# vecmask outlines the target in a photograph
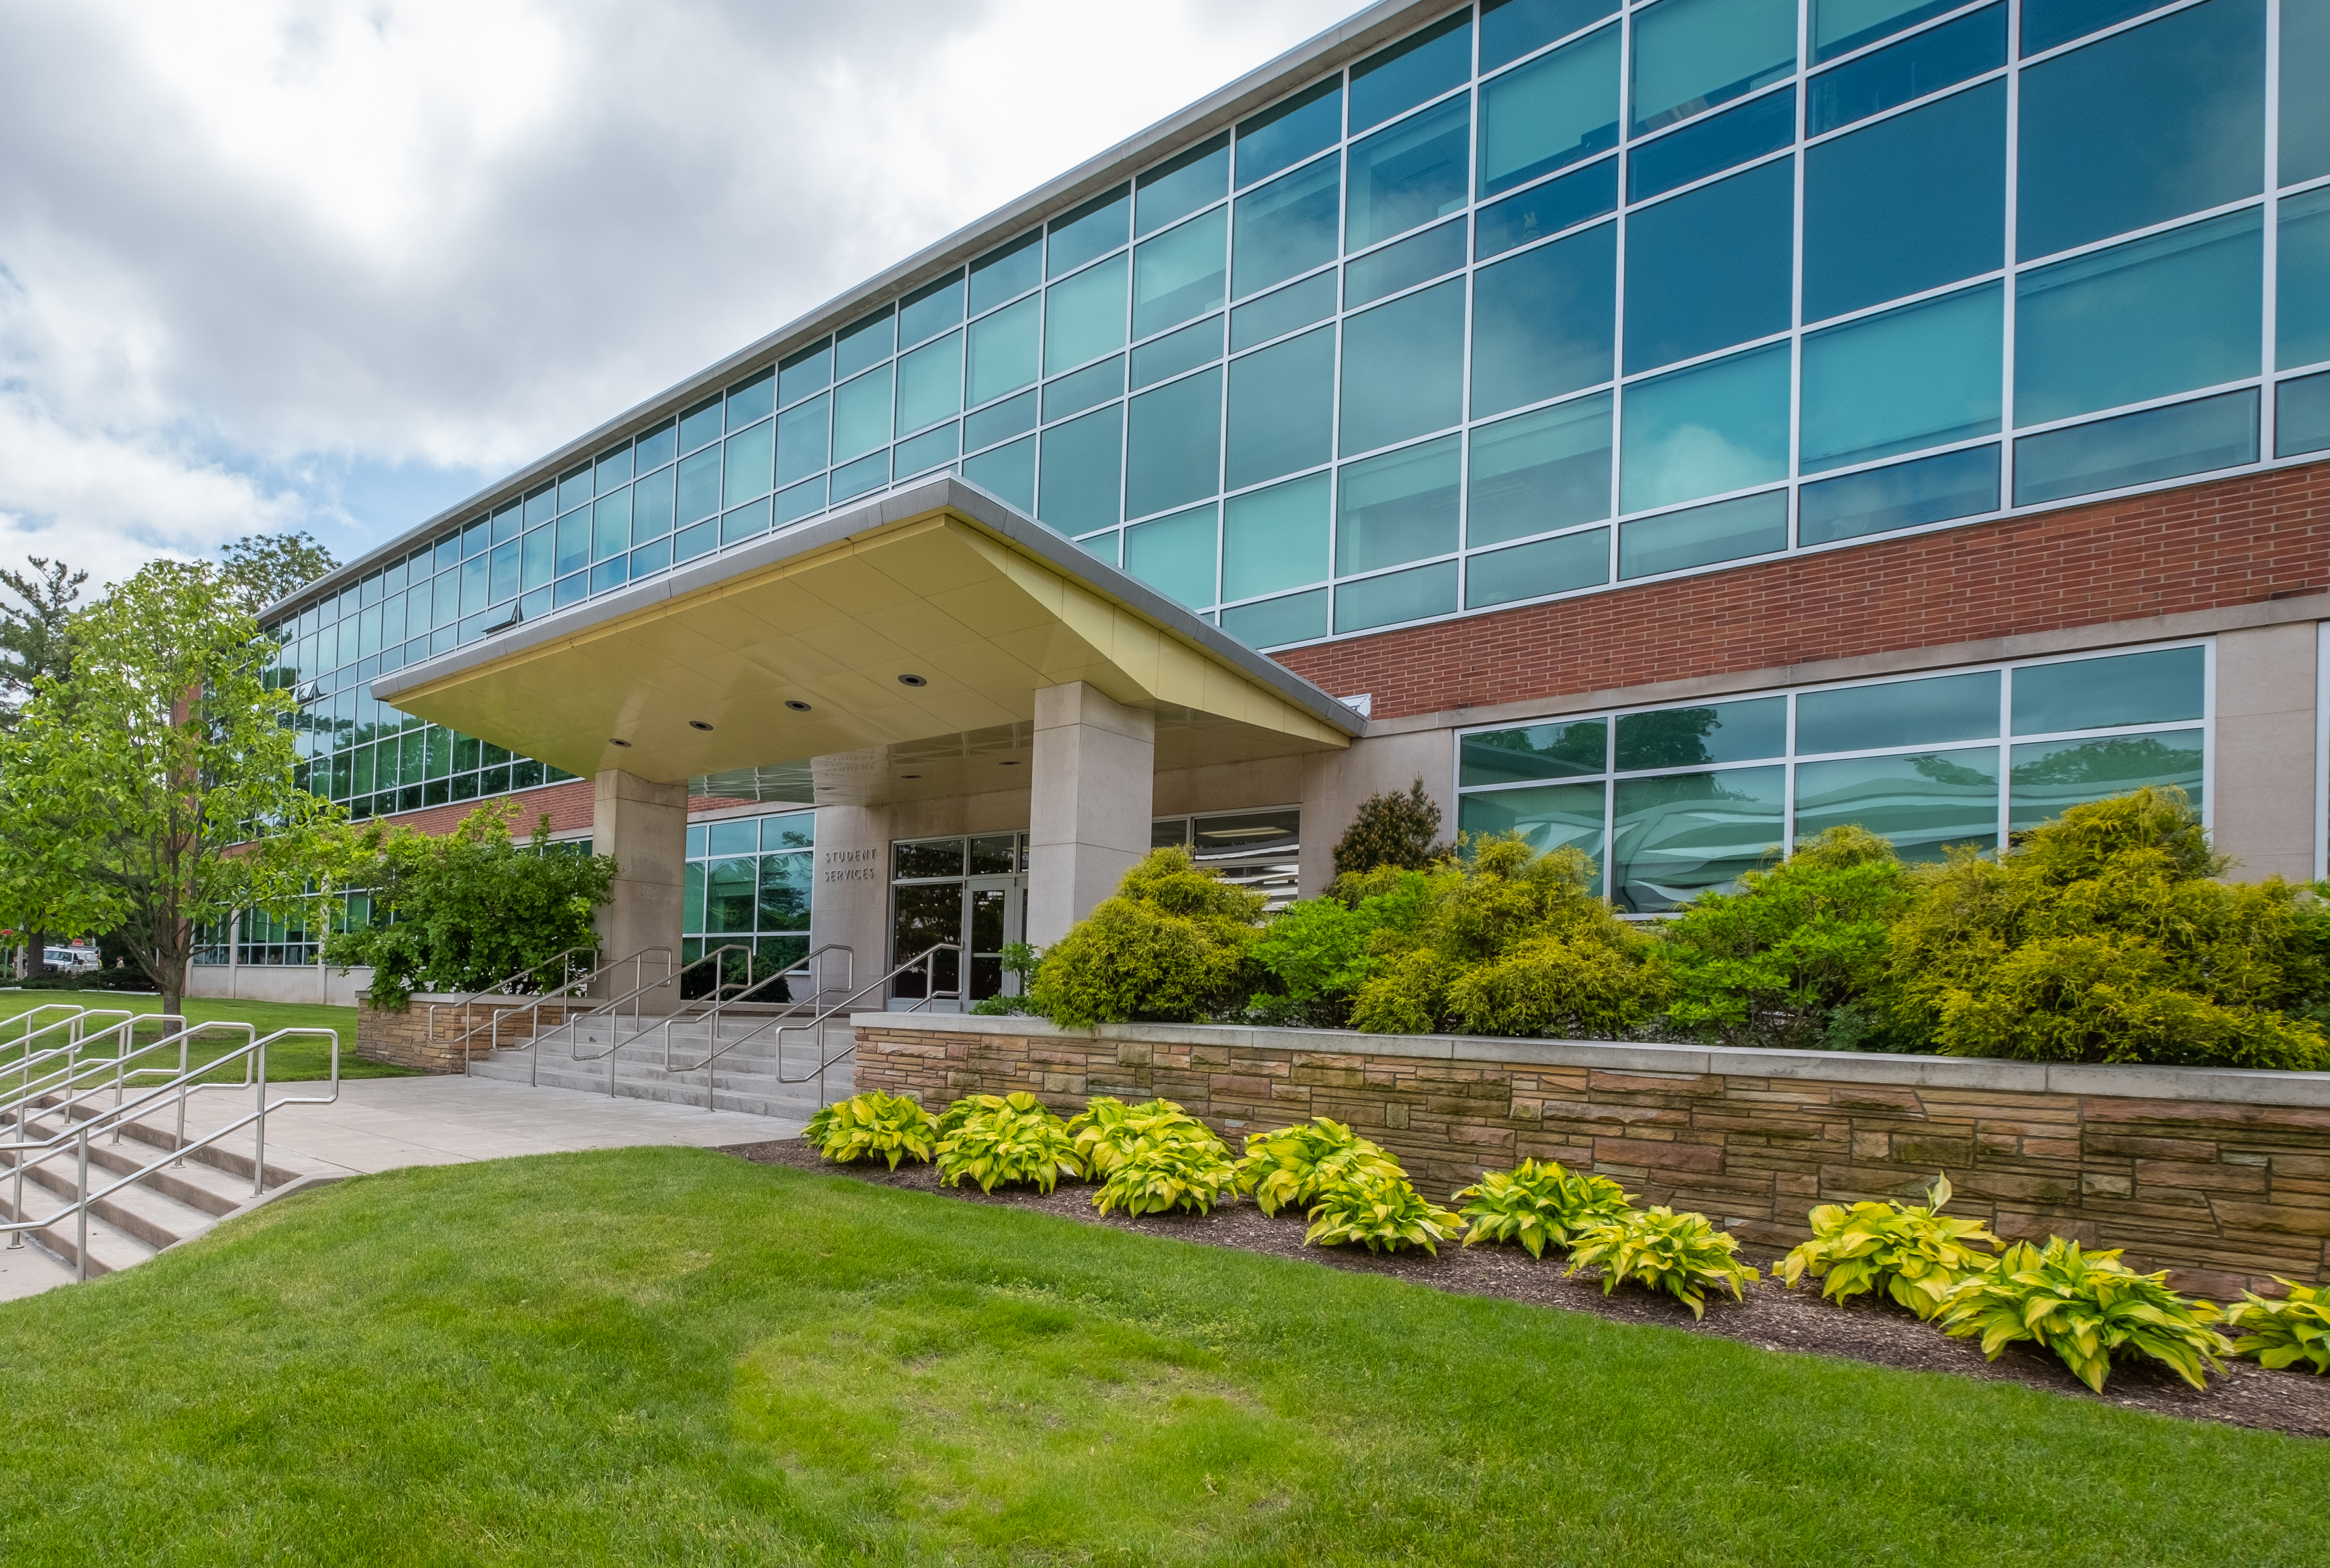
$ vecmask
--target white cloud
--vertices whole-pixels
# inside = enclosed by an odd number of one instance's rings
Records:
[[[220,0],[198,6],[117,0],[0,0],[0,537],[11,551],[33,540],[93,565],[158,552],[200,553],[251,528],[308,525],[346,554],[653,392],[1338,20],[1351,0],[1166,0],[1139,7],[1069,0],[892,0],[839,7],[799,0],[551,4],[512,0]]]

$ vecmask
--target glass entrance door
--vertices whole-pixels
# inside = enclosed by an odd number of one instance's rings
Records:
[[[1017,979],[1002,970],[1002,948],[1024,940],[1026,870],[1024,834],[1007,833],[897,842],[893,847],[893,927],[890,964],[908,962],[940,943],[954,944],[961,951],[937,955],[927,986],[942,997],[961,991],[964,1005],[1017,988]],[[920,1000],[925,996],[925,978],[919,970],[897,976],[891,986],[894,998]]]
[[[974,1001],[1018,988],[1018,978],[1003,970],[1001,950],[1006,944],[1024,940],[1025,877],[1017,875],[971,878],[965,884],[964,947],[970,958],[970,987],[964,1000]]]

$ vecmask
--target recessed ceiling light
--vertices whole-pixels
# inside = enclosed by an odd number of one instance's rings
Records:
[[[896,677],[901,684],[913,687],[923,687],[928,685],[927,679],[920,675],[909,674],[902,674]]]
[[[701,732],[711,732],[714,728],[713,724],[701,721],[688,721],[689,727]]]
[[[632,743],[627,740],[617,738],[611,738],[608,743],[620,748],[630,748]]]
[[[1012,767],[1020,765],[1019,761],[1015,760],[1008,760],[1002,761],[999,765],[1006,767]]]
[[[902,779],[914,780],[917,780],[921,779],[922,775],[918,774],[905,774],[901,776]]]
[[[785,701],[783,705],[788,709],[796,712],[806,713],[810,711],[810,704],[806,702],[795,699],[790,699]]]

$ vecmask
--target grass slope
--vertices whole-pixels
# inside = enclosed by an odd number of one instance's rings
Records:
[[[341,1075],[345,1078],[409,1076],[413,1070],[357,1060],[355,1053],[357,1015],[354,1006],[187,998],[182,1009],[189,1023],[249,1022],[261,1036],[289,1026],[334,1029],[339,1034]],[[159,997],[95,991],[64,992],[50,991],[0,991],[0,1021],[14,1018],[35,1007],[60,1004],[99,1010],[128,1010],[143,1015],[159,1012]],[[298,1038],[269,1050],[270,1081],[325,1079],[329,1076],[329,1047],[321,1039]],[[190,1061],[199,1063],[242,1044],[245,1036],[238,1030],[216,1032],[191,1042]],[[0,1048],[0,1063],[14,1061],[18,1052],[13,1044]],[[140,1044],[154,1036],[141,1029]],[[62,1017],[62,1013],[51,1013],[45,1018]],[[231,1072],[239,1077],[240,1063]]]
[[[298,1196],[124,1274],[0,1308],[0,1561],[33,1563],[2299,1563],[2330,1552],[2330,1444],[2136,1414],[2006,1386],[1828,1362],[767,1167],[691,1149],[620,1150],[393,1173]]]

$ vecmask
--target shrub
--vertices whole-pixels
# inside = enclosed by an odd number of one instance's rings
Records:
[[[939,1120],[935,1160],[943,1185],[955,1185],[968,1176],[988,1193],[999,1185],[1031,1183],[1043,1192],[1052,1191],[1059,1176],[1080,1176],[1083,1173],[1065,1122],[1032,1096],[1023,1091],[1005,1096],[978,1095],[955,1102]]]
[[[1356,1171],[1324,1189],[1309,1213],[1311,1223],[1304,1243],[1328,1245],[1362,1243],[1371,1252],[1393,1252],[1404,1247],[1420,1246],[1436,1256],[1436,1242],[1461,1232],[1464,1222],[1457,1214],[1432,1204],[1402,1176],[1372,1168]]]
[[[1091,1099],[1085,1110],[1066,1121],[1077,1158],[1090,1176],[1103,1177],[1137,1149],[1163,1143],[1185,1143],[1219,1148],[1227,1158],[1227,1148],[1202,1121],[1188,1113],[1179,1103],[1160,1098],[1131,1106],[1113,1095]]]
[[[1393,868],[1361,878],[1340,877],[1327,897],[1294,902],[1268,921],[1254,947],[1253,958],[1276,987],[1249,999],[1248,1016],[1260,1023],[1315,1027],[1346,1027],[1354,996],[1379,967],[1376,952],[1378,932],[1413,926],[1422,905],[1428,883],[1421,873]]]
[[[1652,1289],[1667,1291],[1688,1306],[1696,1318],[1703,1317],[1706,1288],[1726,1286],[1740,1299],[1744,1283],[1759,1278],[1757,1269],[1736,1260],[1737,1240],[1716,1230],[1707,1216],[1659,1205],[1644,1210],[1630,1210],[1582,1230],[1574,1236],[1568,1275],[1593,1265],[1604,1268],[1603,1289],[1606,1296],[1620,1283],[1631,1279]]]
[[[1226,1194],[1235,1192],[1236,1176],[1226,1146],[1209,1136],[1206,1142],[1175,1138],[1140,1141],[1113,1167],[1093,1201],[1103,1215],[1118,1207],[1132,1215],[1180,1209],[1205,1213]]]
[[[1576,1174],[1558,1163],[1525,1160],[1511,1172],[1485,1172],[1479,1183],[1458,1191],[1451,1201],[1465,1202],[1461,1214],[1469,1225],[1463,1243],[1517,1242],[1540,1258],[1546,1246],[1566,1247],[1584,1227],[1606,1222],[1626,1212],[1632,1201],[1616,1182],[1604,1176]]]
[[[2330,1374],[2330,1299],[2325,1299],[2324,1288],[2309,1287],[2275,1275],[2288,1293],[2281,1299],[2264,1298],[2245,1290],[2244,1299],[2227,1309],[2225,1322],[2244,1331],[2232,1346],[2235,1354],[2251,1356],[2268,1369],[2282,1369],[2305,1362],[2316,1374]]]
[[[1339,874],[1362,874],[1384,866],[1421,871],[1449,856],[1454,846],[1435,840],[1444,818],[1440,808],[1425,793],[1420,776],[1407,792],[1378,793],[1362,800],[1352,821],[1332,850],[1333,865]]]
[[[1540,855],[1516,834],[1468,839],[1471,863],[1445,862],[1426,874],[1416,921],[1405,929],[1386,928],[1374,939],[1381,964],[1354,998],[1352,1019],[1362,1032],[1616,1037],[1643,1022],[1668,1001],[1671,983],[1652,953],[1652,939],[1621,921],[1592,892],[1593,864],[1568,845]]]
[[[1244,1157],[1236,1165],[1240,1190],[1250,1193],[1264,1214],[1274,1214],[1283,1207],[1308,1208],[1334,1185],[1367,1173],[1405,1180],[1405,1172],[1385,1150],[1337,1121],[1320,1116],[1310,1122],[1246,1136]]]
[[[918,1103],[904,1097],[877,1092],[863,1094],[822,1108],[808,1123],[803,1136],[819,1147],[823,1158],[845,1164],[878,1156],[886,1157],[889,1168],[895,1171],[904,1156],[928,1162],[933,1157],[938,1138],[936,1119]]]
[[[2052,1352],[2093,1391],[2102,1392],[2114,1352],[2124,1350],[2159,1360],[2196,1388],[2205,1387],[2205,1374],[2231,1347],[2209,1325],[2221,1318],[2214,1305],[2184,1298],[2165,1287],[2165,1271],[2142,1275],[2121,1264],[2118,1251],[2084,1252],[2076,1242],[2054,1236],[2041,1249],[2024,1242],[2007,1248],[1993,1270],[1963,1281],[1953,1292],[1939,1319],[1946,1332],[1959,1338],[1980,1335],[1982,1350],[1993,1361],[2009,1343],[2025,1339]]]
[[[1976,1246],[1997,1247],[2000,1239],[1975,1222],[1942,1217],[1940,1212],[1952,1195],[1946,1178],[1937,1174],[1923,1207],[1889,1201],[1857,1203],[1849,1209],[1824,1204],[1809,1211],[1814,1237],[1789,1252],[1776,1272],[1793,1289],[1806,1271],[1823,1280],[1822,1295],[1841,1303],[1859,1294],[1880,1289],[1925,1320],[1940,1312],[1951,1291],[1969,1276],[1986,1270],[1995,1259]]]
[[[1255,971],[1249,959],[1266,897],[1224,882],[1214,870],[1198,866],[1185,847],[1156,849],[1124,874],[1117,892],[1046,952],[1036,969],[1028,1004],[1032,1010],[1071,1028],[1123,1021],[1194,1022],[1239,1009],[1252,990]]]
[[[1909,874],[1914,900],[1893,928],[1890,968],[1906,1015],[1946,1053],[2044,1060],[2164,1063],[2264,1068],[2315,1068],[2330,1061],[2321,1025],[2281,1012],[2320,987],[2306,892],[2275,877],[2249,884],[2212,881],[2229,862],[2211,852],[2197,817],[2176,789],[2150,788],[2070,808],[1994,861],[1967,852]]]
[[[1869,1001],[1884,989],[1890,922],[1908,899],[1906,871],[1889,841],[1848,824],[1799,842],[1795,854],[1776,866],[1743,874],[1737,893],[1706,891],[1665,924],[1660,950],[1681,990],[1667,1016],[1686,1032],[1729,1044],[1793,1048],[1869,1048]]]

